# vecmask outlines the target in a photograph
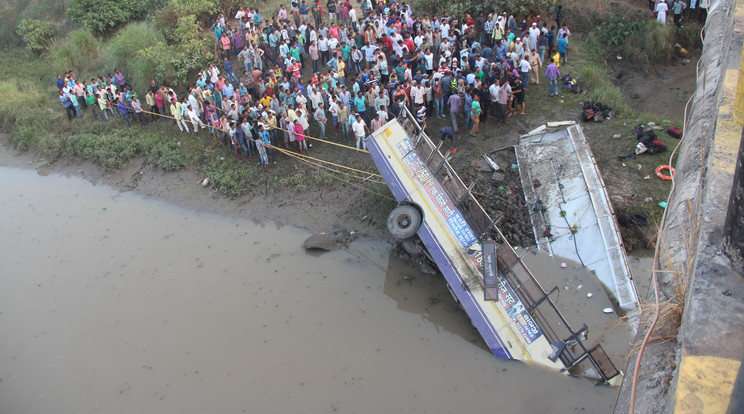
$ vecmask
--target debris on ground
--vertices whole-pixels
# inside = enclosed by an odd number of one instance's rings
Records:
[[[493,170],[494,171],[498,171],[500,168],[497,163],[494,162],[488,155],[484,154],[483,157],[484,159]]]
[[[618,216],[618,223],[622,226],[626,227],[639,226],[645,226],[649,224],[649,220],[646,214],[642,212],[635,213],[629,213]]]
[[[639,155],[644,153],[651,154],[655,154],[666,151],[667,148],[652,129],[645,132],[643,124],[637,124],[633,131],[636,136],[638,143],[635,149],[635,154]],[[655,129],[655,126],[651,127]]]

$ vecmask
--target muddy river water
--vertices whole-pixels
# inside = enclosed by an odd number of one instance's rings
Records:
[[[398,413],[487,412],[500,413],[611,412],[618,390],[516,362],[497,360],[487,351],[464,313],[457,309],[441,277],[423,275],[392,257],[388,242],[354,242],[349,249],[321,254],[306,253],[300,246],[309,233],[296,228],[195,212],[137,195],[93,185],[83,179],[56,175],[41,178],[35,171],[0,167],[1,208],[0,221],[0,413],[278,413],[297,412]],[[570,320],[589,319],[591,342],[593,329],[602,330],[614,325],[618,317],[600,312],[608,301],[586,271],[559,267],[557,259],[526,254],[527,266],[548,270],[561,288],[560,299]],[[603,340],[615,363],[624,367],[630,332],[620,327]]]

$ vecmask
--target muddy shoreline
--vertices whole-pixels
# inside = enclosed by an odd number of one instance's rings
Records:
[[[263,222],[274,222],[307,230],[314,233],[343,230],[355,231],[362,240],[394,242],[383,223],[376,223],[365,214],[360,206],[350,205],[350,200],[359,200],[354,194],[362,192],[356,188],[337,185],[297,193],[288,189],[267,188],[248,195],[233,198],[222,195],[209,187],[203,187],[200,183],[205,177],[201,172],[188,168],[172,172],[165,172],[148,164],[143,157],[132,159],[121,170],[109,171],[88,161],[71,159],[63,157],[50,164],[42,155],[30,151],[19,152],[9,144],[7,134],[0,134],[0,165],[4,166],[35,170],[41,175],[57,174],[79,176],[96,185],[105,185],[123,192],[133,191],[147,198],[156,198],[191,210],[221,215],[232,218]]]

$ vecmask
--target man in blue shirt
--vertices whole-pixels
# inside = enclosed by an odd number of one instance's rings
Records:
[[[362,116],[362,117],[366,122],[367,116],[365,99],[361,90],[360,92],[359,90],[358,95],[354,100],[354,104],[356,105],[356,111],[358,115]]]
[[[65,94],[63,90],[59,90],[59,99],[66,111],[67,115],[69,121],[71,121],[75,115],[75,111],[73,107],[73,105],[67,94]]]
[[[223,60],[223,66],[225,70],[227,80],[230,82],[234,82],[235,84],[239,84],[239,83],[233,72],[233,65],[231,61],[226,57],[224,57]]]
[[[235,95],[234,91],[234,87],[229,83],[225,83],[225,84],[222,91],[224,96],[228,98],[228,99],[232,99]]]
[[[560,64],[565,64],[565,63],[567,59],[567,43],[568,45],[567,36],[568,36],[565,32],[561,38],[557,40],[557,45],[560,56]]]
[[[449,138],[451,142],[450,149],[450,153],[454,153],[458,150],[457,149],[454,145],[454,130],[452,126],[446,126],[440,130],[441,134],[441,140],[446,140],[444,139]]]
[[[123,118],[126,122],[129,127],[131,127],[131,124],[129,118],[130,115],[126,105],[122,96],[118,101],[117,106],[117,107]]]

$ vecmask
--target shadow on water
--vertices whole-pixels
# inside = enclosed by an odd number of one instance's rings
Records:
[[[467,315],[455,301],[447,287],[444,277],[440,274],[431,275],[423,273],[414,265],[403,262],[395,254],[394,249],[390,249],[383,290],[384,294],[395,301],[398,309],[406,312],[420,315],[422,321],[436,328],[437,332],[444,331],[454,334],[488,351],[488,349]]]

